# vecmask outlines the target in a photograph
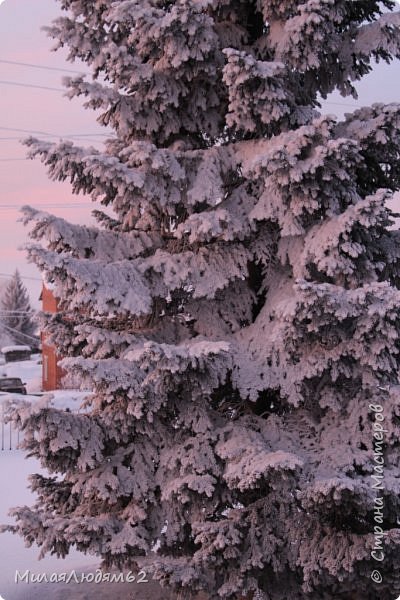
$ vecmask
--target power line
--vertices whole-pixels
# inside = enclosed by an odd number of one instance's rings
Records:
[[[74,141],[89,141],[92,143],[104,143],[105,140],[99,139],[95,139],[87,137],[84,137],[84,134],[75,134],[71,135],[65,134],[66,135],[53,134],[49,134],[45,137],[58,137],[66,139],[71,139]],[[20,136],[0,136],[0,141],[15,141],[20,142],[23,138]]]
[[[0,126],[0,130],[5,131],[10,131],[14,132],[14,131],[22,133],[28,133],[41,135],[53,137],[92,137],[90,136],[96,137],[100,137],[98,136],[104,137],[110,135],[107,133],[83,133],[63,134],[47,132],[39,130],[24,129],[5,126]]]
[[[17,133],[31,134],[54,138],[58,137],[56,138],[75,139],[78,141],[86,141],[92,144],[95,143],[104,143],[105,140],[99,139],[88,139],[91,138],[105,138],[116,137],[108,133],[71,133],[65,134],[55,133],[44,131],[9,127],[7,126],[0,126],[0,131],[19,132]],[[16,158],[5,158],[5,157],[1,160],[6,161],[12,161],[18,159]],[[18,158],[20,160],[28,160],[25,158]],[[6,137],[0,139],[8,139]],[[14,139],[20,139],[19,137]]]
[[[37,277],[26,276],[20,275],[21,279],[25,279],[37,281],[42,281],[42,279]],[[0,273],[0,277],[5,278],[3,277],[12,278],[14,277],[14,274],[12,274]]]
[[[52,133],[39,130],[33,130],[0,126],[0,131],[13,131],[28,134],[33,134],[48,137],[55,137],[76,139],[76,141],[85,141],[91,143],[103,144],[105,140],[97,139],[90,139],[88,138],[107,137],[111,137],[106,133],[85,133],[63,134]],[[26,157],[1,157],[0,162],[15,162],[32,160]],[[0,140],[21,139],[17,137],[0,137]]]
[[[0,59],[0,63],[27,67],[45,70],[63,72],[82,75],[90,77],[91,73],[77,70],[61,68],[62,67],[53,67],[45,65],[40,65],[32,63],[27,63],[23,62]],[[322,101],[323,104],[327,104],[341,106],[347,106],[359,108],[360,106],[356,104],[352,104],[342,103],[338,102]],[[64,91],[63,89],[59,91]]]
[[[70,201],[72,202],[58,202],[40,203],[33,205],[33,208],[43,208],[50,207],[65,206],[72,207],[82,205],[88,206],[92,205],[92,202],[76,202]],[[0,208],[11,208],[22,209],[26,204],[22,205],[16,204],[0,204]]]
[[[35,158],[23,157],[0,157],[0,162],[4,162],[33,161],[34,159]],[[81,139],[76,140],[82,142],[86,141],[88,142],[90,141],[89,140]],[[99,149],[95,149],[92,145],[93,150],[99,151],[97,150]],[[100,142],[90,142],[91,143],[102,143]],[[91,146],[87,146],[88,149]]]
[[[64,141],[69,139],[70,140],[79,142],[84,141],[90,142],[92,144],[103,144],[105,140],[88,138],[84,137],[80,135],[77,135],[73,136],[63,136]],[[10,137],[4,136],[0,136],[0,141],[11,141],[22,142],[22,140],[21,136],[16,136]],[[57,137],[55,133],[54,137]]]
[[[59,134],[41,131],[39,130],[33,130],[0,126],[0,131],[14,131],[22,133],[38,135],[48,137],[55,137],[75,140],[78,142],[88,142],[91,144],[97,143],[98,144],[103,144],[105,140],[99,139],[88,139],[91,138],[104,137],[108,138],[113,137],[106,133],[89,133]],[[26,157],[0,157],[0,162],[15,162],[33,160]],[[17,139],[21,138],[0,137],[0,140]]]
[[[41,208],[46,209],[53,210],[58,209],[63,210],[82,209],[86,209],[93,208],[93,206],[89,204],[85,205],[86,204],[77,204],[75,205],[59,205],[45,206]],[[20,207],[0,207],[0,212],[9,212],[13,213],[18,212],[20,211]],[[33,208],[37,208],[39,207],[35,207]]]
[[[34,311],[30,310],[10,310],[6,308],[0,308],[0,314],[5,315],[17,314],[18,315],[29,315]]]
[[[19,66],[27,67],[45,70],[53,71],[64,72],[83,75],[90,75],[90,73],[77,70],[68,69],[35,64],[16,61],[12,61],[8,60],[0,59],[0,63]]]
[[[0,309],[0,316],[6,316],[8,315],[15,316],[27,314],[31,314],[34,312],[33,310],[29,311],[8,310],[6,310]]]
[[[331,105],[342,106],[352,108],[362,108],[362,106],[361,105],[345,103],[335,102],[325,101],[327,102],[322,102],[323,105],[327,105],[325,104]]]
[[[88,206],[94,205],[90,202],[75,202],[77,203],[72,202],[68,203],[69,202],[62,202],[58,203],[54,202],[55,203],[49,203],[37,204],[33,205],[33,208],[42,208],[65,207]],[[26,205],[4,204],[0,204],[0,208],[4,208],[6,209],[10,208],[20,210]]]
[[[87,144],[85,147],[88,149],[95,144],[104,144],[104,140],[95,140],[87,138],[81,137],[77,137],[75,138],[65,138],[61,141],[66,142],[71,141],[75,143],[75,147],[77,147],[77,143],[81,148],[80,143],[86,142]],[[21,160],[35,160],[26,156],[24,157],[4,157],[0,158],[0,160],[6,161]],[[53,144],[58,143],[54,140],[48,140]],[[22,144],[21,138],[17,138],[20,142]],[[0,136],[0,142],[4,140]],[[96,151],[102,150],[97,148]]]
[[[21,336],[34,341],[37,342],[38,340],[38,338],[34,338],[33,336],[30,336],[21,332],[16,329],[12,328],[8,326],[3,323],[1,323],[1,327],[13,333],[16,333]]]
[[[64,88],[54,88],[56,87],[38,85],[11,81],[0,80],[0,84],[17,86],[33,88],[53,91],[64,92],[67,90]],[[32,64],[1,60],[0,58],[0,63],[5,63],[38,68],[42,69],[60,71],[84,75],[89,75],[91,74],[79,71],[75,71],[71,70],[52,67],[42,66]],[[342,103],[338,102],[324,101],[322,99],[321,103],[324,105],[331,105],[347,107],[361,108],[361,106],[356,104]]]
[[[58,88],[47,86],[17,82],[12,81],[0,80],[0,84],[4,85],[8,85],[22,87],[32,88],[46,90],[61,92],[67,91],[63,88]]]
[[[32,207],[35,208],[46,208],[61,207],[59,206],[66,207],[87,206],[91,206],[92,204],[88,202],[89,203],[76,203],[70,202],[72,203],[61,203],[41,204],[37,204]],[[0,208],[11,208],[22,209],[24,205],[0,205]]]
[[[27,158],[0,158],[0,162],[10,162],[21,161],[25,161],[30,160]]]

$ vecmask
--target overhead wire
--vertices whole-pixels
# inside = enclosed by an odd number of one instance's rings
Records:
[[[42,65],[34,63],[28,63],[3,59],[0,59],[0,64],[7,64],[11,65],[31,68],[56,72],[64,72],[78,75],[91,76],[90,72],[65,68],[59,67],[54,67],[47,65]],[[58,88],[33,84],[4,81],[0,81],[3,84],[27,86],[28,87],[36,87],[39,89],[45,89],[53,91],[60,91],[64,92],[66,88]],[[360,108],[360,104],[328,101],[322,101],[323,105],[327,104],[337,106],[351,107]]]
[[[35,130],[21,129],[1,126],[0,130],[7,131],[15,131],[24,133],[40,135],[54,138],[75,139],[78,141],[87,141],[91,143],[104,143],[100,140],[89,140],[88,137],[116,137],[106,133],[70,134],[63,135]],[[90,75],[80,70],[67,69],[32,63],[26,63],[18,61],[12,61],[4,59],[0,59],[0,63],[4,64],[15,65],[32,68],[54,71],[66,72],[85,75]],[[0,80],[0,85],[7,85],[32,88],[47,90],[52,91],[64,92],[66,88],[58,88],[49,86],[4,80]],[[340,106],[350,108],[361,108],[359,104],[341,102],[321,101],[322,107],[327,106]],[[18,162],[31,160],[26,157],[0,157],[0,162]],[[5,140],[10,138],[0,138]]]
[[[41,85],[31,84],[20,82],[10,81],[4,80],[0,80],[0,84],[3,85],[8,85],[20,87],[32,88],[45,90],[61,92],[67,91],[63,88],[56,88],[54,87]]]
[[[34,341],[37,342],[38,340],[38,338],[36,338],[27,334],[23,333],[16,329],[8,326],[3,323],[2,322],[0,326],[9,331],[13,333],[16,333],[21,336]]]
[[[16,66],[20,66],[38,69],[51,71],[66,72],[75,74],[86,75],[90,75],[90,73],[77,70],[69,69],[58,67],[54,67],[45,65],[41,65],[34,63],[28,63],[3,59],[0,59],[0,63],[12,65]]]
[[[92,73],[88,72],[78,70],[68,69],[60,67],[54,67],[46,65],[41,65],[34,63],[28,63],[17,61],[13,61],[2,59],[0,59],[0,63],[18,66],[28,67],[37,69],[60,72],[65,72],[73,74],[77,74],[86,76],[90,76]],[[339,102],[323,101],[323,104],[328,104],[333,105],[344,106],[359,107],[358,104],[343,103]]]
[[[103,140],[90,139],[82,136],[84,136],[84,134],[75,134],[71,136],[71,135],[66,134],[65,136],[60,135],[59,137],[76,140],[78,141],[82,140],[86,140],[91,142],[94,143],[102,143],[105,141]],[[0,141],[21,141],[23,138],[20,136],[0,136]],[[53,134],[52,137],[58,137],[58,134]]]
[[[53,211],[57,209],[60,210],[67,210],[69,211],[75,209],[86,210],[90,210],[95,208],[94,206],[81,204],[75,205],[56,205],[48,207],[43,207],[43,209],[47,208],[49,210]],[[8,207],[6,208],[0,208],[0,213],[9,213],[14,214],[19,212],[20,207]],[[39,207],[33,206],[34,209]]]
[[[117,137],[111,133],[80,133],[66,134],[52,133],[43,131],[8,127],[4,126],[0,126],[0,131],[12,131],[29,134],[39,135],[54,138],[69,139],[79,141],[86,141],[92,143],[104,143],[104,140],[87,139],[90,137],[93,138],[97,137],[110,138]],[[1,157],[0,162],[17,162],[30,160],[28,157]],[[321,104],[326,105],[331,105],[360,108],[360,105],[326,101]],[[14,139],[18,141],[19,137],[0,137],[0,140],[10,140]],[[5,61],[0,60],[0,63]],[[0,84],[5,82],[0,81]],[[55,88],[47,88],[50,89],[57,89]]]
[[[24,133],[28,133],[40,135],[52,137],[75,137],[80,136],[89,137],[93,136],[94,137],[104,137],[110,135],[107,133],[73,133],[63,134],[48,132],[39,130],[16,128],[2,125],[0,128],[1,131],[8,131]]]
[[[42,281],[42,279],[37,277],[25,276],[20,274],[20,278],[23,279],[38,281]],[[0,273],[0,277],[2,278],[6,277],[7,278],[11,278],[15,275],[12,274],[2,273]]]
[[[26,158],[0,158],[0,162],[9,162],[26,161],[30,159]]]
[[[106,139],[92,139],[95,138],[107,138],[116,137],[108,133],[75,133],[61,134],[38,130],[17,128],[5,126],[0,126],[0,131],[4,131],[17,132],[27,134],[31,134],[43,136],[51,138],[70,139],[73,141],[85,141],[91,144],[103,144]],[[25,161],[32,160],[27,157],[0,157],[0,162],[6,162]],[[4,137],[0,137],[0,140],[21,139],[17,137],[13,138]]]
[[[52,91],[65,92],[67,88],[58,88],[49,86],[45,86],[33,84],[11,81],[0,80],[0,85],[7,85],[25,87],[45,90]],[[328,101],[322,101],[322,104],[336,105],[360,108],[360,105],[354,104],[340,103]]]
[[[0,309],[0,317],[3,316],[12,315],[10,316],[15,316],[27,314],[32,314],[33,310],[27,311],[8,310],[4,310]]]
[[[88,206],[92,204],[89,202],[84,203],[80,202],[75,203],[73,202],[51,202],[53,203],[49,203],[35,204],[34,208],[49,208],[61,206],[66,207],[73,207],[79,205],[83,205],[83,204]],[[25,205],[5,204],[0,204],[0,208],[11,208],[22,209]]]

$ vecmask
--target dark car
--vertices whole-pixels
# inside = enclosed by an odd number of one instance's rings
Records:
[[[26,394],[27,393],[25,385],[20,378],[14,378],[7,377],[9,378],[0,378],[0,391],[14,393]]]

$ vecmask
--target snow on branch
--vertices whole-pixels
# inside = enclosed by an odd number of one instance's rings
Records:
[[[138,265],[135,261],[124,260],[111,263],[86,259],[77,259],[65,254],[59,254],[45,249],[38,245],[30,244],[26,246],[30,260],[36,264],[40,269],[46,267],[46,272],[55,282],[55,295],[60,298],[64,298],[69,309],[85,310],[88,306],[92,306],[92,313],[99,315],[110,315],[110,313],[139,315],[148,315],[152,309],[152,300],[149,288],[139,270]]]
[[[65,252],[76,258],[86,258],[91,257],[96,260],[106,261],[115,260],[134,259],[144,252],[161,244],[160,236],[154,233],[138,232],[133,231],[116,233],[82,225],[72,224],[61,218],[25,205],[22,209],[23,216],[20,220],[26,225],[33,222],[34,225],[30,232],[30,238],[37,240],[45,240],[48,248],[58,253]]]

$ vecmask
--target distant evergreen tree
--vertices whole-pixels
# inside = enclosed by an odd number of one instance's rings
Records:
[[[22,281],[17,268],[15,273],[3,292],[0,303],[1,309],[0,326],[16,344],[35,345],[33,338],[37,327],[33,320],[33,316],[34,312],[31,307],[28,291]]]

